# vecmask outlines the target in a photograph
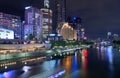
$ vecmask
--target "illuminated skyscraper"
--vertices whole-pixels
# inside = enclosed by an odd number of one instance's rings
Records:
[[[113,33],[109,32],[107,34],[107,39],[111,40],[110,39],[112,38],[112,34]]]
[[[46,38],[48,35],[49,34],[53,33],[52,32],[52,10],[48,7],[50,7],[49,2],[49,0],[44,0],[44,8],[41,9],[43,16],[43,38]]]
[[[40,9],[32,7],[33,6],[29,6],[25,8],[25,22],[24,31],[24,35],[25,37],[30,35],[31,33],[35,38],[36,39],[42,41],[42,28],[43,24],[42,19],[43,19],[43,15]]]
[[[44,8],[50,8],[49,0],[44,0]]]
[[[21,32],[22,34],[21,27],[22,29],[21,20],[19,16],[17,16],[13,15],[0,12],[0,27],[12,30],[14,31],[14,35],[15,39],[21,39],[22,37]]]
[[[58,0],[57,6],[58,18],[57,16],[58,20],[57,18],[58,23],[63,22],[65,22],[66,16],[66,11],[65,13],[66,9],[66,0]]]
[[[53,31],[55,31],[57,27],[61,22],[65,22],[66,18],[66,0],[50,0],[51,4],[51,8],[53,12]]]

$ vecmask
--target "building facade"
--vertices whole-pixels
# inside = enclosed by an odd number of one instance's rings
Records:
[[[44,8],[41,8],[41,9],[43,16],[43,38],[47,38],[48,34],[51,34],[52,32],[52,10],[50,9],[49,0],[44,0]]]
[[[0,12],[0,27],[8,29],[13,30],[14,34],[14,39],[21,39],[22,38],[22,34],[21,36],[22,32],[22,29],[21,20],[19,16],[17,16],[13,15]]]
[[[77,31],[72,28],[68,23],[62,23],[64,24],[60,24],[62,25],[57,28],[57,33],[61,35],[62,36],[64,40],[77,40]]]
[[[50,0],[50,6],[53,12],[53,32],[57,32],[56,31],[57,26],[62,22],[65,22],[66,18],[66,0]]]
[[[48,34],[51,34],[52,32],[52,10],[46,8],[42,8],[41,10],[43,14],[43,38],[47,38]]]
[[[40,9],[30,6],[29,6],[25,8],[25,21],[24,32],[24,36],[25,38],[29,36],[29,35],[33,35],[35,39],[40,40],[38,41],[42,41],[42,30],[43,22],[42,18],[43,20],[43,15]]]
[[[62,22],[65,22],[66,16],[66,0],[58,0],[57,5],[56,3],[57,7],[57,13],[58,17],[57,18],[58,24]]]

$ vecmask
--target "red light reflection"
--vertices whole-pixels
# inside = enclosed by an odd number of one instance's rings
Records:
[[[85,49],[84,52],[84,56],[87,57],[88,57],[88,50]]]
[[[82,78],[87,78],[88,65],[88,50],[86,49],[84,50],[83,51],[82,61],[82,65],[83,73]]]

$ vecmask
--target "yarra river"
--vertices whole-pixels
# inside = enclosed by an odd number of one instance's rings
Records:
[[[74,55],[63,57],[65,58],[54,59],[42,62],[41,63],[29,66],[24,66],[21,68],[17,68],[19,69],[12,70],[5,72],[0,73],[0,78],[120,78],[120,54],[119,50],[112,47],[113,46],[107,46],[109,47],[105,47],[89,48],[76,53]]]

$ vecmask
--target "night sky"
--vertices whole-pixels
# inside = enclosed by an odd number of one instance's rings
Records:
[[[120,0],[67,0],[67,15],[70,16],[80,16],[82,19],[82,26],[86,29],[86,33],[88,37],[93,38],[103,37],[104,39],[106,36],[108,31],[109,31],[113,33],[120,34],[120,4]],[[30,5],[36,6],[37,7],[41,7],[41,1],[43,0],[0,0],[0,11],[2,12],[9,13],[21,16],[23,20],[24,16],[24,7]]]

